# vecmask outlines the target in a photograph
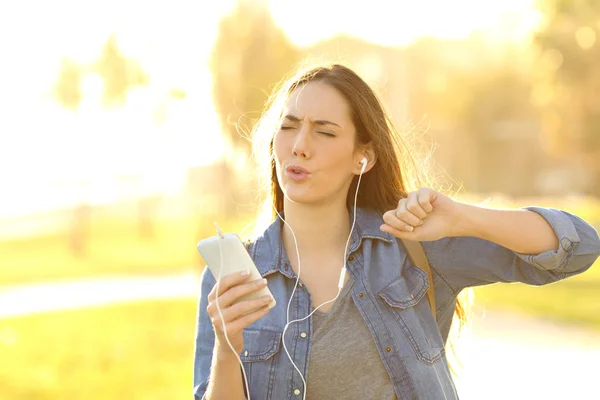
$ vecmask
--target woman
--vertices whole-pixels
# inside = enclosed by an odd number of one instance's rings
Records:
[[[522,282],[534,285],[551,283],[588,270],[600,253],[598,233],[580,218],[559,210],[534,207],[515,210],[494,210],[461,203],[425,186],[409,192],[401,162],[407,164],[398,138],[382,106],[368,85],[352,71],[340,64],[312,69],[291,79],[270,102],[270,109],[256,129],[269,132],[268,142],[273,223],[247,249],[265,280],[249,282],[239,274],[221,277],[217,293],[215,279],[206,268],[202,278],[195,352],[194,393],[197,399],[270,399],[457,399],[444,348],[460,290],[493,282]],[[437,307],[432,311],[425,295],[430,283],[424,270],[411,263],[398,239],[421,241],[431,267]],[[278,305],[269,310],[269,298],[234,303],[239,297],[268,285]],[[270,121],[275,114],[277,126],[271,129]],[[340,270],[348,272],[340,279]]]

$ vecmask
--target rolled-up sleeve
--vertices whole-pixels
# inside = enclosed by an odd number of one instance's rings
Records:
[[[216,282],[212,275],[206,267],[202,274],[201,281],[201,287],[198,305],[196,322],[195,339],[193,382],[193,392],[195,400],[204,399],[209,380],[212,357],[215,340],[213,327],[207,311],[208,301],[207,297]]]
[[[594,228],[578,217],[560,210],[537,207],[525,207],[525,209],[535,212],[542,216],[551,226],[559,241],[559,245],[557,249],[548,251],[535,255],[530,255],[515,253],[515,254],[529,263],[546,270],[559,270],[562,272],[576,272],[591,265],[598,256],[600,249],[600,243],[598,239],[598,235]]]
[[[534,255],[518,253],[490,241],[472,237],[464,237],[444,238],[438,241],[423,243],[431,264],[450,286],[457,292],[466,287],[502,282],[520,282],[533,285],[545,285],[584,272],[592,266],[600,254],[600,239],[597,232],[592,226],[576,215],[561,210],[531,206],[523,208],[540,214],[549,224],[558,238],[558,248]]]

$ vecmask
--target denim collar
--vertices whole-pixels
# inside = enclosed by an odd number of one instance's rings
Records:
[[[252,251],[255,262],[262,276],[265,276],[275,272],[279,272],[290,278],[296,277],[292,269],[283,248],[281,237],[281,230],[283,223],[278,216],[265,231],[262,235],[255,240]],[[395,239],[391,234],[382,231],[378,228],[384,223],[382,216],[376,211],[372,209],[357,207],[356,216],[356,221],[349,246],[348,254],[357,250],[361,244],[363,239],[374,239],[381,240],[388,243],[392,243]],[[350,211],[350,222],[352,223],[354,212]]]

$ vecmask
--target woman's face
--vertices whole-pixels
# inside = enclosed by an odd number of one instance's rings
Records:
[[[341,199],[344,203],[353,177],[360,169],[359,161],[362,157],[355,153],[355,128],[351,120],[349,106],[345,98],[333,87],[321,82],[311,82],[292,91],[285,105],[280,127],[273,138],[273,147],[278,181],[284,194],[290,201],[298,203],[322,203]]]

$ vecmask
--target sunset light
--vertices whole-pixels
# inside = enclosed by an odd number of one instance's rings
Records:
[[[212,102],[211,79],[207,64],[217,30],[218,18],[228,12],[234,2],[228,1],[200,10],[195,2],[177,1],[161,6],[145,2],[143,10],[133,1],[84,2],[63,0],[49,3],[38,2],[36,13],[31,14],[28,3],[1,3],[0,8],[0,40],[5,58],[14,61],[4,65],[1,82],[0,102],[8,111],[0,123],[3,140],[0,161],[0,183],[5,193],[0,217],[54,207],[68,200],[63,197],[91,196],[100,202],[120,196],[116,188],[110,189],[111,177],[121,174],[140,175],[140,191],[169,191],[179,189],[184,171],[190,166],[209,163],[222,157],[226,148]],[[295,44],[304,46],[337,34],[350,34],[382,45],[404,45],[421,36],[448,38],[464,37],[475,31],[488,29],[493,33],[506,27],[507,34],[523,38],[533,26],[536,15],[525,1],[493,2],[493,6],[476,1],[399,3],[373,0],[366,10],[362,3],[307,1],[300,7],[292,1],[270,1],[269,5],[276,23]],[[52,96],[53,88],[63,58],[83,66],[95,63],[109,35],[115,35],[120,51],[127,57],[135,60],[149,77],[149,84],[132,90],[121,108],[106,109],[102,105],[103,82],[95,74],[87,73],[82,76],[81,103],[76,112],[59,107]],[[183,99],[173,98],[170,94],[174,89],[186,94]],[[79,193],[75,196],[68,186],[80,187]],[[34,194],[42,192],[56,194],[40,198]]]
[[[600,100],[600,0],[215,0],[144,1],[140,0],[0,0],[0,400],[252,398],[321,398],[574,399],[594,397],[600,345]],[[356,352],[328,357],[329,339],[349,333],[369,369],[340,369],[338,363],[356,359]],[[260,303],[249,290],[261,281],[274,296]],[[281,111],[295,98],[298,123],[287,124]],[[259,269],[244,277],[235,271],[253,267]],[[226,326],[231,349],[220,339]],[[240,384],[241,371],[247,372],[247,387]],[[221,298],[222,316],[212,305]],[[284,341],[293,351],[284,355]]]

